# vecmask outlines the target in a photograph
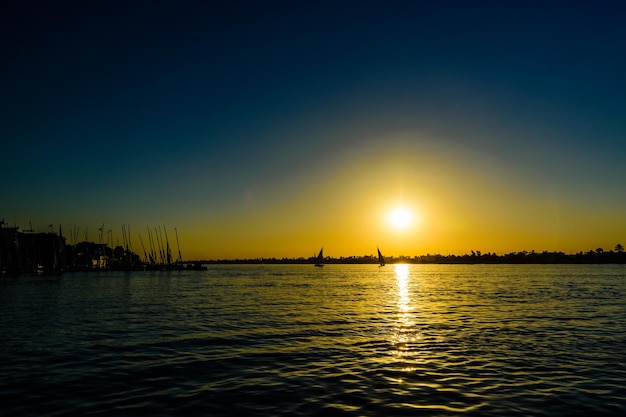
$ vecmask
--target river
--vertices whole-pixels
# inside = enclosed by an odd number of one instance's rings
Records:
[[[490,415],[523,416],[626,415],[626,265],[331,265],[319,269],[309,265],[211,265],[207,271],[69,273],[53,277],[28,275],[0,279],[0,415],[15,416],[160,416],[184,415],[239,416],[381,416]]]

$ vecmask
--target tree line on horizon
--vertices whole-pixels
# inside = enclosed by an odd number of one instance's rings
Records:
[[[472,250],[469,254],[455,255],[430,254],[415,256],[385,256],[385,263],[438,264],[577,264],[626,263],[626,253],[623,245],[618,243],[613,250],[606,251],[601,248],[584,252],[580,251],[574,254],[567,254],[563,252],[552,252],[548,251],[538,252],[533,250],[527,251],[512,252],[501,255],[490,252],[484,253],[478,250]],[[317,261],[316,257],[300,258],[266,258],[206,260],[198,261],[204,264],[310,264]],[[328,256],[324,257],[324,264],[375,264],[379,263],[378,257],[370,254],[361,256],[335,257]]]
[[[143,258],[133,251],[130,245],[130,230],[124,232],[125,246],[109,247],[107,243],[103,243],[103,228],[101,228],[100,243],[89,242],[86,235],[84,242],[78,242],[75,233],[71,233],[72,244],[67,244],[59,225],[59,233],[49,232],[36,233],[32,230],[20,232],[18,226],[11,227],[2,219],[0,223],[0,272],[3,274],[11,272],[31,272],[42,269],[50,271],[59,270],[94,269],[147,269],[155,267],[189,266],[194,265],[198,267],[202,264],[313,264],[320,261],[316,257],[280,258],[226,259],[188,261],[183,265],[179,249],[179,258],[172,263],[169,243],[166,238],[164,243],[157,237],[145,248],[142,240]],[[490,252],[472,251],[468,254],[458,255],[429,254],[416,256],[385,257],[385,263],[438,264],[562,264],[626,263],[626,255],[623,244],[618,243],[612,250],[606,251],[602,248],[571,254],[545,251],[541,252],[529,251],[512,252],[501,255]],[[336,257],[327,256],[321,261],[326,264],[379,264],[378,256],[371,255]]]

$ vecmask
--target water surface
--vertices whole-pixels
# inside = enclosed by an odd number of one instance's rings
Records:
[[[269,266],[210,266],[208,271],[65,274],[59,277],[24,276],[0,279],[0,394],[1,414],[15,416],[123,415],[358,416],[457,415],[626,415],[626,268],[622,265],[386,265]]]

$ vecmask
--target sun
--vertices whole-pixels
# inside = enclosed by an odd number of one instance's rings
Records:
[[[396,229],[403,230],[407,228],[412,224],[413,218],[411,211],[404,207],[396,207],[390,211],[389,216],[389,220],[391,225]]]

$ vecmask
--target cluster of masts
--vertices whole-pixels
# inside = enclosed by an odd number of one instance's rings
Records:
[[[183,264],[177,229],[175,228],[176,251],[175,255],[169,239],[167,228],[163,226],[152,227],[146,226],[146,233],[138,235],[142,248],[136,252],[131,240],[131,226],[123,224],[121,228],[121,235],[114,240],[113,230],[105,228],[104,222],[98,229],[97,242],[90,241],[87,227],[82,232],[79,226],[73,226],[65,236],[60,225],[57,235],[50,224],[50,232],[35,232],[29,221],[29,230],[20,231],[18,226],[11,227],[2,219],[0,223],[0,270],[2,274],[37,272],[52,273],[76,270],[128,270],[151,269],[167,270],[172,269],[207,269],[199,262]],[[84,235],[84,240],[78,238]]]
[[[139,238],[142,248],[145,260],[156,263],[160,262],[162,263],[171,262],[171,252],[168,235],[165,226],[161,229],[161,226],[155,227],[153,231],[147,225],[148,247],[147,249],[140,233]],[[134,253],[131,238],[131,229],[129,225],[122,224],[121,230],[122,234],[122,243],[119,242],[119,237],[115,243],[114,241],[112,228],[105,231],[104,222],[99,229],[98,240],[98,244],[105,244],[112,248],[117,246],[121,246]],[[73,247],[79,242],[80,226],[75,226],[70,230],[69,237],[69,242]],[[178,255],[176,262],[182,262],[182,257],[176,228],[174,228],[175,232]],[[88,230],[86,227],[84,232],[84,241],[89,241]]]
[[[154,235],[149,227],[147,227],[147,233],[149,246],[149,250],[147,253],[141,234],[139,234],[139,238],[144,254],[144,259],[149,260],[150,264],[156,264],[158,258],[161,264],[166,264],[168,265],[172,263],[172,256],[166,229],[163,226],[163,232],[165,236],[165,242],[163,239],[163,235],[161,232],[161,228],[159,225],[158,229],[154,227]],[[176,228],[174,228],[175,232],[178,256],[175,262],[178,263],[182,263],[182,257]],[[130,225],[129,227],[129,239],[130,237]]]
[[[145,262],[151,265],[161,265],[182,264],[183,262],[177,230],[174,227],[177,252],[177,258],[173,260],[172,252],[166,227],[160,225],[151,229],[150,226],[146,226],[147,246],[140,232],[138,235],[143,253],[143,258]],[[113,229],[105,230],[105,225],[103,222],[98,231],[98,244],[103,244],[111,248],[120,246],[130,253],[135,253],[132,243],[131,236],[131,229],[130,225],[122,224],[121,230],[122,240],[121,245],[118,237],[116,242],[114,242],[113,233]],[[74,226],[70,231],[69,235],[70,245],[74,246],[79,243],[80,226]],[[87,228],[84,229],[84,241],[89,241]]]

